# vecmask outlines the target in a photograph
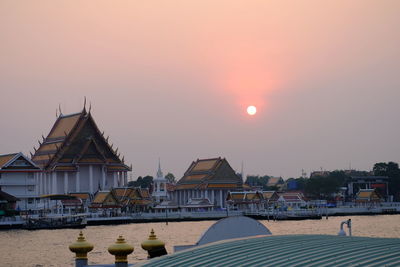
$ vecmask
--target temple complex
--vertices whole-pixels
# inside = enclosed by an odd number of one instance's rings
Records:
[[[191,199],[208,199],[215,207],[226,208],[226,199],[229,191],[243,191],[243,181],[236,173],[229,164],[226,159],[218,157],[220,158],[199,159],[191,164],[185,174],[178,182],[176,186],[175,191],[171,192],[173,200],[180,205],[184,205],[190,202]]]
[[[114,187],[119,187],[127,185],[127,172],[131,170],[120,157],[118,150],[108,143],[108,137],[104,138],[104,133],[100,132],[90,112],[84,108],[81,112],[73,114],[67,115],[60,114],[46,138],[39,142],[39,147],[32,156],[32,161],[43,170],[39,178],[39,190],[40,194],[66,194],[70,192],[87,192],[92,194],[100,190],[109,190]]]

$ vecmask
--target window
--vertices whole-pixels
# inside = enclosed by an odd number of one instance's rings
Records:
[[[34,186],[33,185],[29,185],[28,187],[28,191],[34,191]]]
[[[28,173],[28,179],[33,179],[34,178],[34,174],[32,173]]]
[[[28,204],[33,204],[34,199],[32,198],[28,198]]]

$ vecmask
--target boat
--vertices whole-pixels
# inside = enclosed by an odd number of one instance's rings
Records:
[[[27,218],[25,222],[21,228],[31,230],[46,229],[53,229],[72,228],[76,228],[80,229],[85,228],[87,224],[85,215],[54,215],[56,216],[34,217]]]

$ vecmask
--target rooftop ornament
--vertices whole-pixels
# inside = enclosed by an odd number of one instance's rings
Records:
[[[91,243],[87,242],[81,230],[80,232],[76,242],[70,245],[69,248],[71,252],[76,253],[76,267],[81,267],[86,266],[88,261],[87,254],[88,252],[92,251],[94,247]]]
[[[148,240],[146,240],[141,243],[141,247],[148,252],[148,258],[152,258],[162,256],[167,254],[167,252],[165,248],[165,242],[158,240],[155,234],[153,229],[152,229],[150,234]]]
[[[108,247],[108,252],[113,255],[115,256],[115,266],[118,267],[126,267],[128,263],[127,256],[133,252],[134,251],[134,247],[126,243],[126,242],[122,235],[120,235],[117,240],[114,244]]]

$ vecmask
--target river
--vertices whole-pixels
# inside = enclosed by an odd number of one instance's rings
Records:
[[[107,247],[115,242],[118,235],[123,235],[129,244],[134,246],[134,253],[127,258],[130,263],[146,260],[147,254],[139,245],[147,238],[153,228],[158,238],[166,242],[167,251],[171,254],[173,245],[185,245],[194,244],[205,230],[216,221],[202,221],[200,222],[180,222],[158,223],[148,223],[102,226],[89,226],[83,230],[84,234],[88,241],[94,245],[94,250],[89,253],[89,264],[109,264],[114,262],[114,257],[107,252]],[[68,246],[76,240],[80,230],[72,229],[64,229],[60,230],[39,230],[35,231],[17,230],[0,231],[0,266],[32,266],[36,267],[61,266],[74,266],[74,254],[69,251]],[[357,236],[380,237],[393,237],[400,238],[400,215],[380,215],[376,216],[359,216],[329,217],[329,219],[296,221],[261,221],[274,235],[309,234],[320,234],[337,235],[341,221],[352,218],[353,235]]]

